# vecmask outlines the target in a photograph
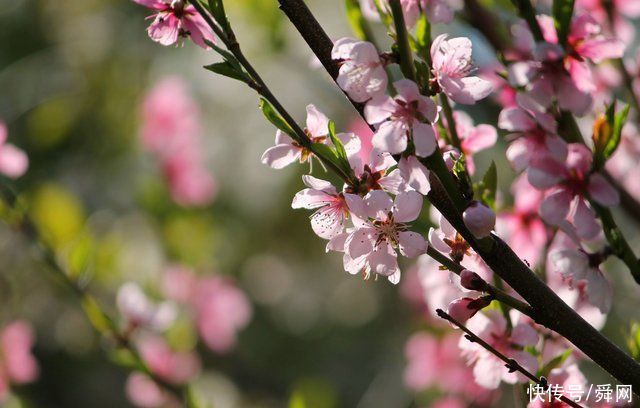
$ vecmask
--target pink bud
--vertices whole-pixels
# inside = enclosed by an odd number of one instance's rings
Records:
[[[476,273],[472,271],[464,269],[460,274],[461,282],[462,287],[469,290],[481,291],[485,291],[487,287],[487,283]]]
[[[496,219],[495,213],[488,207],[477,201],[473,201],[463,213],[463,219],[466,226],[473,235],[477,238],[483,238],[488,236],[495,227]]]
[[[455,164],[460,157],[460,155],[458,151],[454,149],[449,150],[443,153],[443,158],[447,167],[450,171],[452,171]]]
[[[459,298],[451,302],[448,307],[448,314],[454,319],[460,323],[464,323],[476,314],[480,310],[487,306],[491,303],[491,299],[487,296],[474,299],[466,297],[464,298]]]

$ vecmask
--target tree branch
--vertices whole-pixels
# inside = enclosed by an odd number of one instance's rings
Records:
[[[427,198],[462,235],[490,267],[532,306],[538,322],[562,335],[619,381],[624,384],[631,384],[635,390],[640,390],[640,365],[596,330],[572,309],[568,306],[521,261],[517,256],[501,239],[494,235],[486,240],[478,242],[466,228],[460,214],[445,191],[433,187]],[[302,0],[278,0],[282,9],[335,80],[337,76],[337,63],[331,59],[332,42]]]

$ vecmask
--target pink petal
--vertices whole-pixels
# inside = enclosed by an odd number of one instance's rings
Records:
[[[421,194],[415,191],[409,191],[397,195],[393,208],[394,220],[396,222],[404,223],[413,221],[418,218],[422,208],[423,198]]]
[[[601,205],[606,206],[614,206],[619,204],[620,199],[618,191],[600,174],[594,174],[590,176],[588,189],[590,196]]]
[[[364,197],[364,201],[366,206],[367,215],[372,218],[376,218],[382,213],[386,217],[387,214],[392,211],[394,204],[390,196],[386,193],[380,190],[373,190]]]
[[[474,128],[470,135],[462,141],[463,150],[470,153],[474,153],[493,146],[497,140],[497,134],[496,130],[493,126],[482,124]]]
[[[432,124],[420,123],[415,123],[413,126],[413,138],[416,156],[427,157],[431,155],[436,151],[437,143],[434,130]]]
[[[584,199],[578,196],[575,212],[573,219],[573,224],[579,237],[588,240],[595,238],[597,234],[601,231],[601,227],[596,220],[595,215],[592,209],[588,207]]]
[[[388,121],[383,123],[375,134],[372,140],[372,144],[376,149],[394,154],[402,153],[407,147],[407,130],[403,122],[399,121]]]
[[[277,145],[270,148],[265,151],[261,159],[262,164],[266,164],[275,169],[281,169],[299,160],[301,153],[301,149],[298,148],[289,144],[280,144],[282,145]]]
[[[332,206],[328,206],[320,209],[311,216],[311,225],[314,232],[321,238],[329,240],[341,233],[344,228],[344,213],[340,207]]]
[[[355,259],[368,254],[373,251],[373,244],[372,239],[374,231],[370,228],[360,228],[350,234],[345,243],[345,251],[351,258]]]
[[[404,179],[409,186],[420,193],[424,195],[428,194],[430,190],[429,171],[425,166],[421,164],[415,156],[410,156],[401,159],[398,165],[398,168]]]
[[[394,250],[386,243],[382,243],[376,247],[367,258],[368,263],[372,271],[383,276],[391,276],[395,274],[399,271],[397,260],[397,256]]]
[[[426,240],[419,234],[415,232],[409,231],[402,231],[398,233],[399,248],[401,253],[405,256],[411,258],[415,257],[426,252],[427,246]]]
[[[329,119],[312,104],[311,104],[306,107],[307,114],[307,118],[306,123],[307,129],[313,137],[319,137],[328,135],[328,127]]]
[[[406,79],[402,79],[395,82],[393,84],[399,96],[403,98],[405,102],[411,102],[419,100],[422,97],[416,83],[410,80]]]
[[[461,104],[475,104],[475,102],[486,97],[492,92],[493,88],[492,83],[479,77],[454,78],[447,76],[443,76],[440,80],[444,92],[454,101]]]
[[[397,105],[393,99],[386,95],[382,95],[371,99],[365,106],[364,112],[366,120],[370,124],[377,124],[386,120],[395,112]]]
[[[568,110],[574,113],[575,115],[580,116],[584,115],[590,108],[593,101],[590,95],[580,91],[570,77],[567,76],[562,78],[558,85],[557,96],[559,105],[561,109]]]
[[[302,178],[304,184],[308,187],[312,189],[317,190],[324,192],[329,195],[337,196],[337,192],[334,186],[330,182],[314,177],[310,175],[303,175]]]
[[[292,203],[292,208],[295,209],[305,208],[306,209],[313,209],[325,206],[333,202],[335,197],[329,195],[324,192],[319,190],[311,189],[307,188],[297,193],[294,197]]]
[[[185,15],[182,20],[184,27],[189,33],[191,40],[197,45],[204,49],[210,49],[209,45],[206,44],[205,40],[214,43],[216,39],[212,30],[203,18],[197,12],[193,6],[189,6],[184,10]]]
[[[571,193],[564,189],[560,188],[547,195],[540,206],[540,215],[546,222],[552,225],[557,225],[566,218],[569,212],[571,200],[573,199]]]
[[[147,30],[151,39],[165,46],[171,45],[176,43],[179,37],[180,21],[174,14],[165,12],[160,12]]]
[[[513,132],[525,132],[536,128],[536,124],[527,112],[517,107],[513,107],[511,108],[503,109],[500,114],[498,120],[498,128]]]
[[[576,47],[576,51],[583,57],[590,59],[595,63],[599,63],[603,60],[621,58],[624,54],[625,48],[625,44],[621,41],[617,39],[608,39],[600,38],[598,39],[592,39],[582,42]]]

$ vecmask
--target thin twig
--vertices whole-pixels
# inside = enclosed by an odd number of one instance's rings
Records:
[[[507,369],[511,372],[519,372],[530,380],[546,390],[551,386],[545,377],[538,377],[530,372],[514,359],[506,356],[485,341],[474,333],[464,325],[445,312],[441,309],[437,309],[436,311],[439,317],[448,321],[462,330],[465,334],[465,338],[472,343],[476,343],[504,362]],[[579,404],[563,395],[554,397],[572,407],[581,408],[583,407]]]
[[[486,293],[496,300],[507,305],[512,308],[517,310],[531,318],[535,321],[536,317],[535,312],[531,306],[511,296],[502,290],[493,285],[487,283],[487,288]],[[427,255],[429,256],[439,263],[448,270],[459,276],[462,271],[466,269],[432,247],[430,245],[427,250]]]

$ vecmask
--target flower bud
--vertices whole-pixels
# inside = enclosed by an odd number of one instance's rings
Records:
[[[483,238],[488,236],[495,227],[496,219],[495,213],[488,207],[477,201],[473,201],[463,213],[463,219],[466,226],[473,235],[477,238]]]
[[[469,290],[481,291],[485,291],[487,287],[487,283],[476,273],[472,271],[464,269],[460,274],[461,282],[462,287]]]
[[[457,299],[451,302],[448,307],[448,314],[454,319],[460,323],[464,323],[476,314],[480,310],[488,306],[491,302],[491,298],[489,296],[485,296],[475,299],[466,297]]]

